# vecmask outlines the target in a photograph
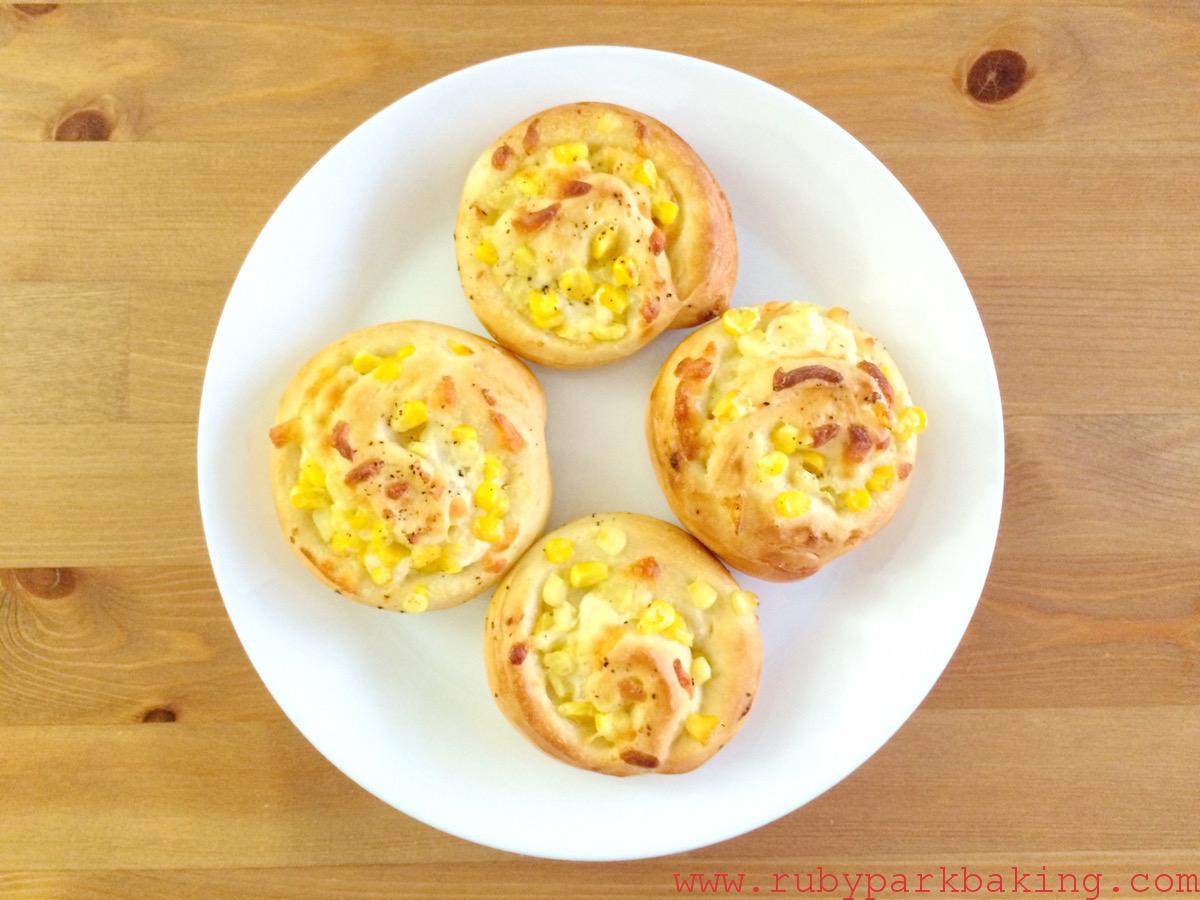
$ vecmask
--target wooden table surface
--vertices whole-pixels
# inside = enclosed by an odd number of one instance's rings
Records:
[[[1123,890],[1133,874],[1200,871],[1200,116],[1200,5],[1194,2],[994,3],[919,2],[600,5],[495,2],[474,7],[386,2],[165,2],[0,5],[0,852],[0,894],[22,897],[343,895],[676,896],[672,872],[747,872],[769,891],[775,871],[917,872],[943,865],[1096,873]],[[256,677],[228,622],[205,556],[194,475],[195,422],[206,353],[229,286],[256,233],[295,180],[358,121],[421,84],[473,62],[527,48],[588,41],[635,44],[691,53],[746,70],[805,99],[849,129],[896,173],[941,230],[973,290],[993,346],[1004,397],[1009,472],[999,545],[984,597],[955,659],[918,712],[873,759],[822,798],[755,833],[685,856],[621,864],[576,865],[514,857],[446,836],[387,807],[331,768],[284,717]]]

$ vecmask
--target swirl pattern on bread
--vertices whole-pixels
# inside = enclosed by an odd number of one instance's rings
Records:
[[[540,532],[548,512],[550,492],[544,429],[546,410],[542,390],[528,368],[492,342],[448,326],[424,322],[400,322],[370,327],[342,338],[315,355],[292,380],[279,405],[275,427],[271,428],[273,488],[278,516],[288,541],[320,579],[347,597],[377,607],[410,612],[444,608],[464,602],[493,585]]]
[[[575,368],[604,364],[634,352],[668,327],[689,327],[720,314],[727,306],[736,275],[736,240],[727,201],[709,170],[686,142],[656,119],[612,104],[576,103],[545,110],[511,128],[480,156],[465,180],[455,235],[459,272],[470,303],[482,322],[501,344],[530,359],[549,366]]]
[[[804,578],[881,529],[904,499],[917,451],[917,435],[926,425],[925,412],[913,405],[905,382],[883,345],[852,322],[843,308],[822,309],[811,304],[772,302],[761,306],[735,308],[682,341],[663,366],[652,390],[647,416],[647,434],[656,475],[674,512],[688,529],[735,568],[772,581]]]
[[[759,681],[761,650],[755,595],[739,589],[725,567],[682,530],[651,517],[624,513],[594,515],[571,522],[536,543],[499,585],[490,605],[485,630],[485,666],[498,706],[515,726],[545,752],[575,766],[613,775],[686,772],[702,764],[734,736],[751,706]]]

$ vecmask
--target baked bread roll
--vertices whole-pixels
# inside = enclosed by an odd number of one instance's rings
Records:
[[[494,697],[505,716],[536,745],[549,754],[574,766],[614,775],[687,772],[705,762],[736,734],[754,699],[760,675],[761,649],[755,596],[740,589],[723,566],[684,531],[659,520],[626,512],[580,518],[544,537],[517,564],[493,594],[485,628],[485,666]]]
[[[459,273],[470,304],[485,327],[507,348],[541,364],[568,369],[595,366],[630,355],[668,327],[689,327],[720,314],[727,307],[737,272],[736,240],[727,200],[711,173],[689,145],[665,125],[646,115],[608,103],[576,103],[548,109],[514,126],[481,155],[468,174],[461,199],[455,235]]]
[[[692,533],[734,567],[761,578],[782,581],[805,578],[882,528],[903,501],[917,452],[917,433],[925,429],[925,413],[913,405],[905,382],[882,344],[853,323],[843,308],[825,310],[811,304],[772,302],[762,306],[736,308],[685,338],[665,362],[652,389],[646,422],[650,453],[658,480],[675,514]]]
[[[549,470],[544,435],[546,407],[541,388],[527,367],[490,341],[445,325],[411,321],[374,326],[348,335],[320,351],[301,368],[284,393],[270,437],[273,492],[281,526],[292,547],[322,581],[349,598],[381,608],[413,613],[458,605],[489,588],[544,528],[550,500]]]

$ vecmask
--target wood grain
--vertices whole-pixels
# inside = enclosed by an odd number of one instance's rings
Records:
[[[1200,529],[1195,526],[1200,469],[1200,5],[1174,2],[762,2],[552,3],[260,2],[100,2],[0,5],[0,721],[0,897],[676,896],[672,872],[744,872],[768,890],[771,873],[839,869],[919,871],[943,864],[1102,872],[1120,886],[1135,872],[1200,870]],[[900,734],[842,784],[799,811],[739,839],[683,856],[625,864],[573,865],[512,857],[447,836],[396,813],[335,772],[282,716],[246,660],[211,581],[195,499],[194,434],[204,360],[229,285],[262,223],[298,178],[355,124],[404,93],[458,68],[501,54],[585,39],[675,49],[743,69],[807,100],[862,139],[905,184],[945,237],[974,293],[992,344],[1004,395],[1008,457],[1005,507],[995,562],[977,614],[947,672]],[[1019,53],[1025,68],[996,68],[996,50]]]

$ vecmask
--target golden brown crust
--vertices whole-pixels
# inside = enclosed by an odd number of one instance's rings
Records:
[[[626,512],[580,518],[547,535],[529,550],[495,590],[485,625],[485,667],[495,700],[506,717],[539,748],[566,763],[606,774],[682,773],[700,766],[734,736],[752,705],[761,669],[761,644],[753,595],[740,591],[724,566],[684,531],[659,520]],[[597,562],[607,565],[607,578],[591,586],[571,587],[572,566]],[[551,562],[547,554],[570,540],[572,558]],[[557,577],[565,583],[564,597],[547,586]],[[661,618],[663,600],[676,618]]]
[[[657,478],[676,516],[698,538],[737,569],[765,579],[782,581],[802,579],[880,530],[902,503],[916,454],[916,416],[905,383],[884,347],[850,320],[844,310],[778,302],[735,310],[684,339],[667,359],[654,383],[647,410],[647,438]]]
[[[457,260],[464,291],[480,320],[502,345],[541,364],[564,368],[583,368],[610,362],[634,352],[668,327],[690,327],[720,314],[728,305],[737,272],[737,246],[728,201],[711,173],[689,145],[666,126],[645,114],[606,103],[574,103],[545,110],[514,126],[481,154],[465,181],[455,234]],[[623,285],[611,265],[618,256],[632,260],[640,275],[638,285]],[[595,293],[603,283],[624,289],[626,302],[600,303]],[[564,270],[585,268],[590,278],[569,291],[559,284]],[[592,241],[607,225],[617,229],[612,249],[597,255]],[[551,296],[539,317],[531,313],[528,292],[545,288]],[[586,160],[554,151],[585,141]],[[639,169],[644,159],[653,162],[652,172]]]
[[[491,341],[441,324],[411,321],[373,326],[345,336],[317,353],[300,369],[283,394],[272,429],[271,477],[276,508],[285,538],[319,579],[349,598],[368,605],[409,612],[450,607],[470,599],[494,584],[544,527],[551,491],[544,435],[546,408],[541,388],[527,367]],[[485,483],[494,484],[481,495],[476,490]]]

